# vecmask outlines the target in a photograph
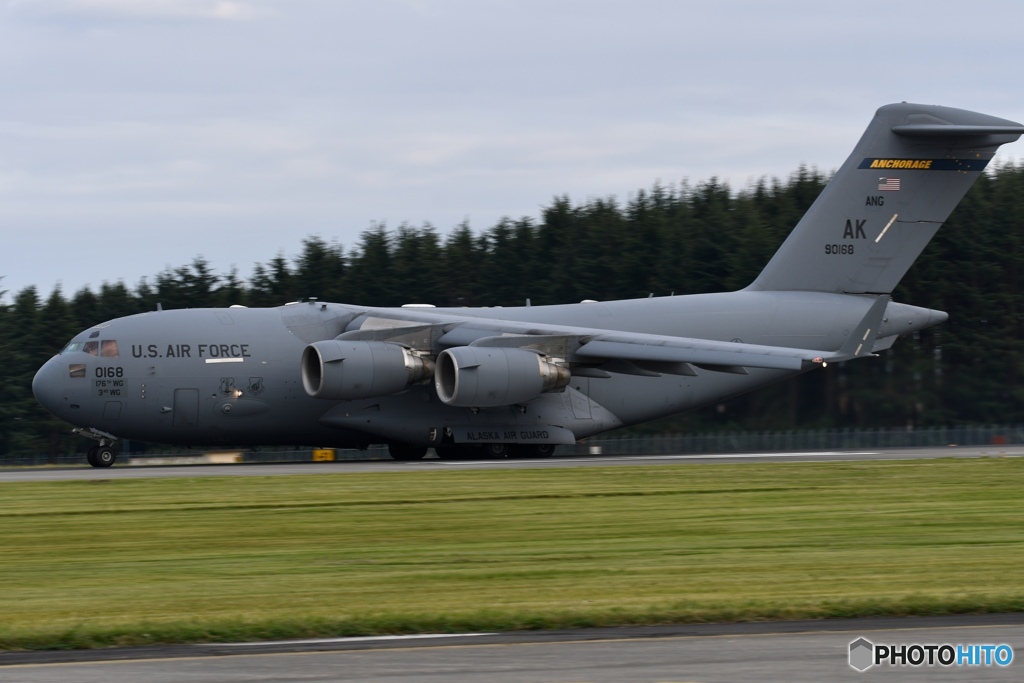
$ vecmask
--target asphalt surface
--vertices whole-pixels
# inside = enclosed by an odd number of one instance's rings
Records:
[[[984,446],[980,447],[944,447],[909,449],[838,451],[815,451],[697,455],[573,456],[531,460],[483,460],[449,461],[432,458],[410,462],[398,462],[389,460],[215,465],[177,465],[150,467],[116,465],[111,468],[92,468],[85,465],[74,467],[52,467],[0,469],[0,483],[14,482],[217,476],[275,476],[324,473],[415,471],[421,469],[490,469],[660,465],[675,465],[721,463],[772,462],[933,459],[937,458],[1024,457],[1024,446]]]
[[[351,681],[373,683],[483,683],[588,682],[601,683],[814,681],[871,680],[900,681],[1010,681],[1024,678],[1024,614],[975,616],[787,622],[752,624],[675,626],[550,632],[528,632],[379,639],[343,639],[246,644],[223,644],[54,653],[0,653],[0,680],[13,683],[137,683],[178,683]],[[1006,666],[963,663],[946,667],[878,664],[861,673],[849,665],[849,645],[862,637],[877,645],[1010,645],[1016,658]]]

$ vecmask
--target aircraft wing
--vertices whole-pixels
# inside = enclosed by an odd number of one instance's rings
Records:
[[[646,335],[605,334],[583,343],[576,352],[577,356],[645,362],[690,364],[710,370],[736,373],[743,368],[760,368],[790,370],[804,369],[807,365],[850,360],[872,354],[875,339],[889,300],[887,296],[878,296],[863,319],[841,348],[835,352],[739,343]]]
[[[872,355],[875,340],[889,297],[879,296],[843,346],[837,351],[827,351],[586,328],[539,323],[457,316],[453,318],[439,312],[410,313],[408,320],[391,329],[358,330],[341,335],[340,339],[365,339],[369,333],[374,339],[399,341],[409,337],[408,330],[414,330],[418,336],[431,336],[440,347],[466,346],[523,348],[563,359],[574,365],[604,367],[618,373],[694,375],[693,366],[712,371],[746,374],[745,368],[795,370]],[[441,314],[445,322],[437,321]]]

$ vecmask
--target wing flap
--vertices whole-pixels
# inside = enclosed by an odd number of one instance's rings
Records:
[[[688,363],[702,366],[730,368],[747,367],[787,370],[801,370],[805,361],[812,360],[819,352],[775,347],[765,347],[728,342],[705,341],[701,344],[684,345],[686,340],[680,339],[680,344],[650,344],[596,339],[585,343],[577,350],[576,355],[588,358],[622,359],[662,363]],[[746,346],[750,349],[741,351]]]

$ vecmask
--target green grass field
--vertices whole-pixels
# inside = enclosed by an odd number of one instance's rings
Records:
[[[0,648],[76,648],[125,644],[706,621],[1024,610],[1024,459],[994,458],[920,461],[663,466],[477,471],[429,471],[301,476],[122,480],[0,484]]]

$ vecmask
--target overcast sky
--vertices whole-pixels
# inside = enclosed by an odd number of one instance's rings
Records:
[[[120,280],[130,287],[202,255],[220,275],[236,267],[242,279],[279,254],[294,258],[310,234],[351,248],[374,223],[430,225],[443,235],[465,220],[479,233],[506,217],[536,217],[555,195],[568,194],[574,202],[613,195],[623,202],[639,189],[719,178],[740,189],[760,177],[786,178],[803,163],[829,173],[841,164],[879,105],[904,100],[972,109],[1012,120],[1024,121],[1024,4],[1015,2],[862,2],[592,0],[0,0],[0,288],[12,294],[34,284],[45,299],[58,285],[66,295]],[[1024,143],[1003,149],[1003,162],[1024,158]]]

